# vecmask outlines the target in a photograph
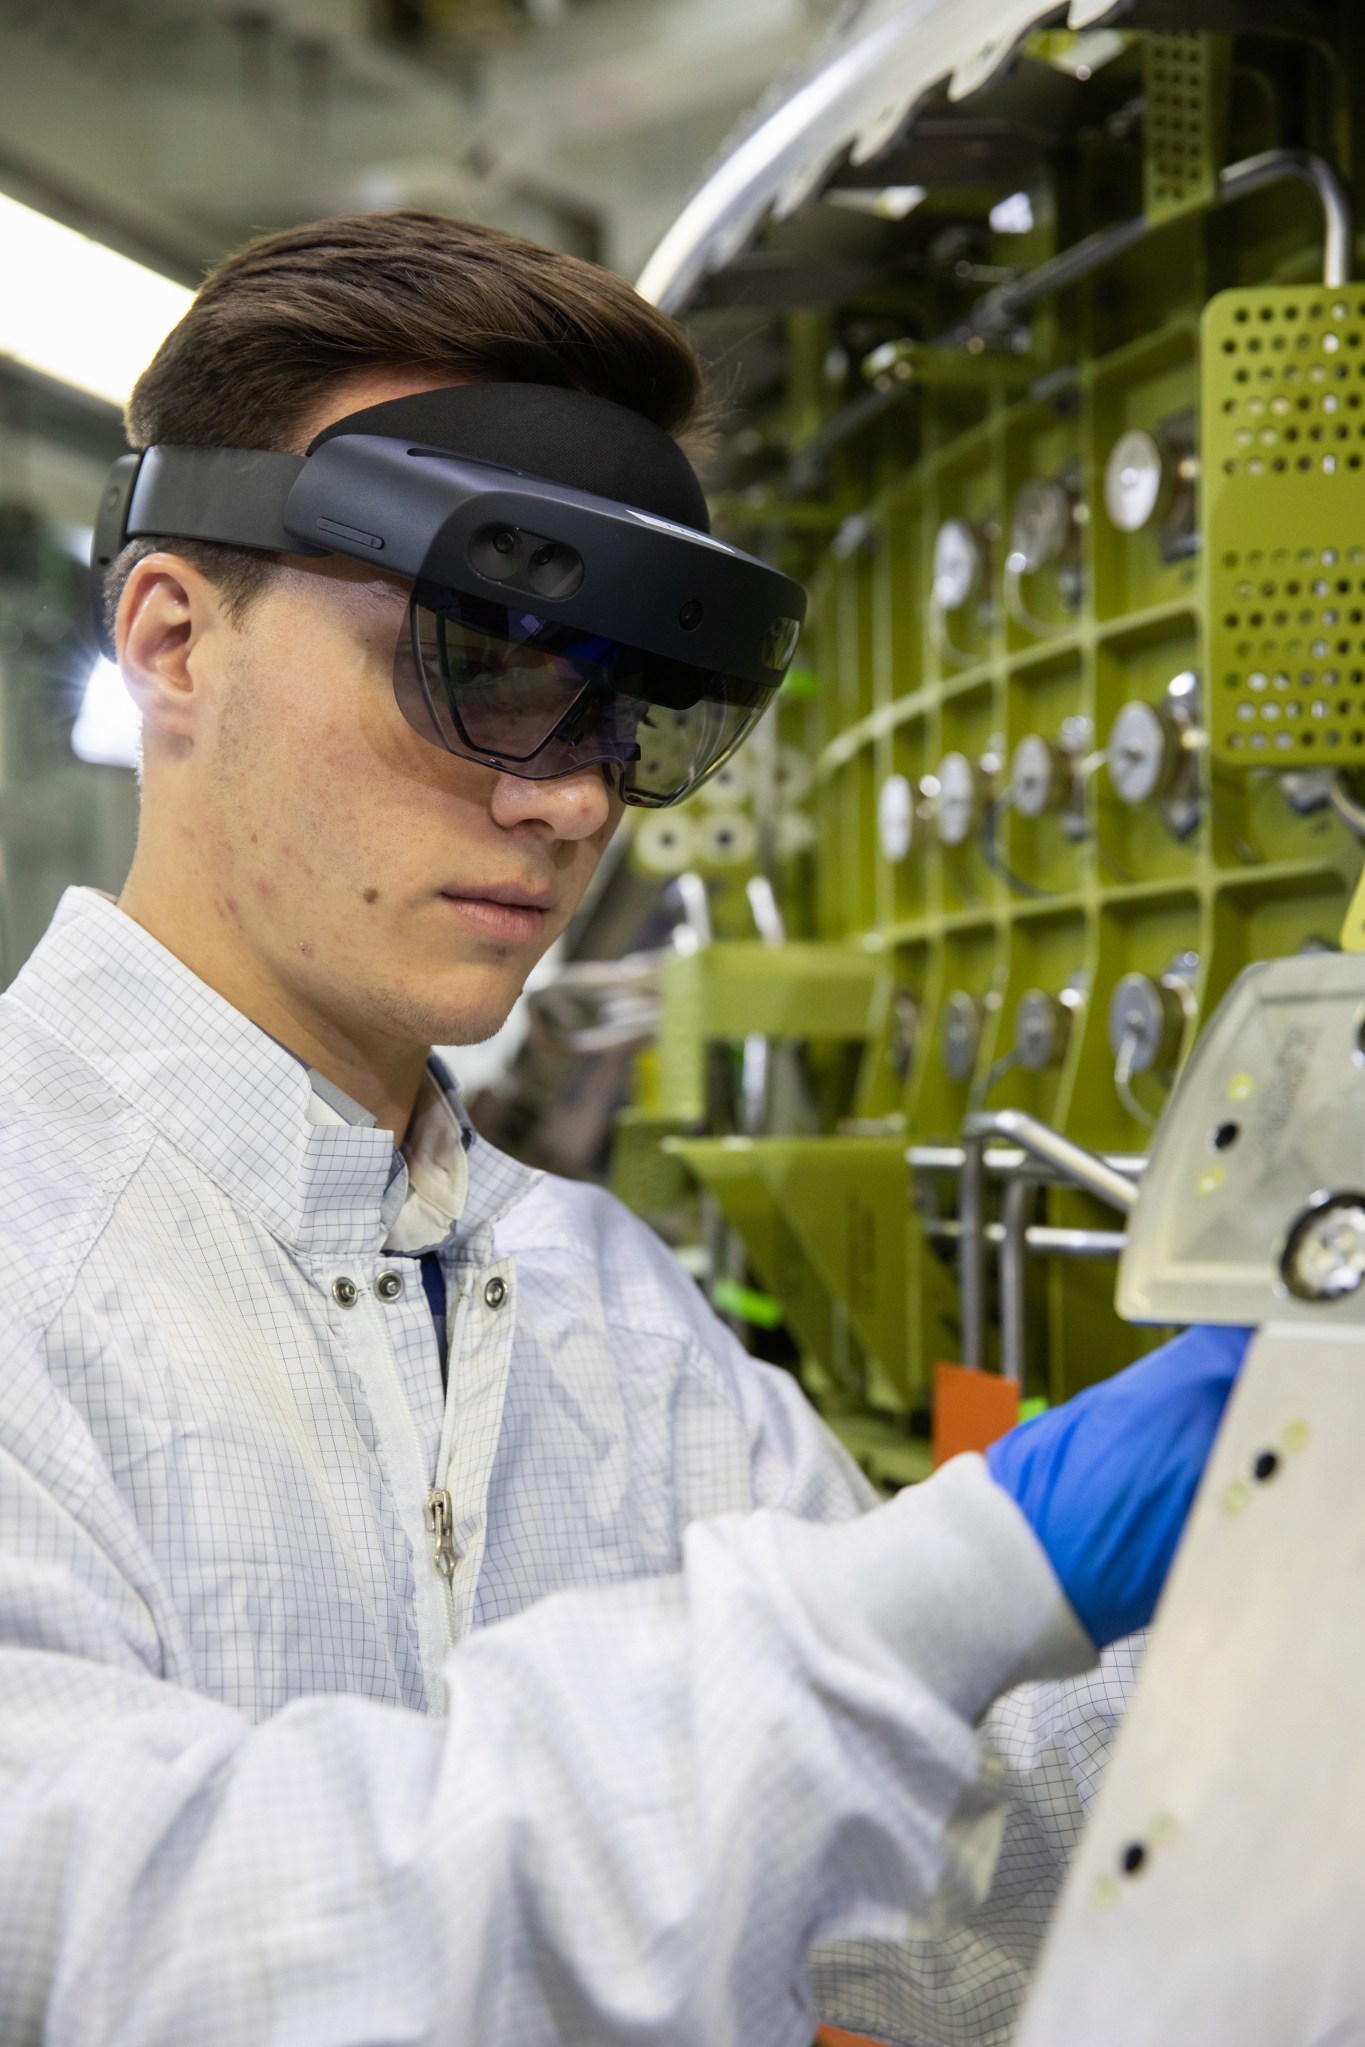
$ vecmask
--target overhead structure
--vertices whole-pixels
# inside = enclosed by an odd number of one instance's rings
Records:
[[[930,98],[942,95],[951,106],[967,101],[1006,69],[1030,31],[1059,24],[1059,8],[1047,0],[915,0],[870,0],[870,4],[841,11],[830,37],[792,79],[784,79],[775,104],[762,104],[751,127],[718,164],[661,240],[637,280],[642,294],[672,313],[686,309],[702,281],[731,262],[766,218],[786,219],[817,193],[838,166],[864,171],[913,127],[914,117]],[[1072,0],[1065,14],[1066,28],[1075,35],[1116,25],[1137,29],[1154,16],[1173,26],[1172,8],[1136,0]],[[1222,25],[1231,9],[1194,0],[1177,11],[1183,29]],[[1074,59],[1080,76],[1088,75],[1084,53]],[[910,189],[888,174],[883,183]]]
[[[719,353],[736,400],[717,470],[716,522],[808,583],[813,607],[792,677],[722,813],[685,805],[639,859],[705,893],[716,977],[728,942],[754,943],[748,882],[771,891],[790,942],[762,948],[783,1028],[745,1031],[693,1007],[689,1086],[668,1057],[640,1066],[635,1110],[708,1192],[701,1228],[713,1286],[766,1294],[766,1330],[736,1314],[751,1343],[793,1353],[806,1382],[876,1476],[900,1479],[928,1463],[938,1363],[1006,1372],[1025,1401],[1069,1393],[1153,1340],[1114,1315],[1112,1263],[1124,1235],[1113,1189],[1134,1189],[1171,1089],[1226,987],[1258,958],[1335,948],[1365,834],[1365,301],[1354,282],[1365,76],[1345,12],[1308,29],[1288,0],[1054,6],[909,3],[844,10],[818,55],[763,106],[664,238],[642,282]],[[802,945],[862,959],[878,982],[861,1038],[841,1046],[799,1028]],[[785,1315],[771,1249],[791,1239],[853,1248],[821,1260],[827,1300]],[[887,1172],[850,1169],[866,1145],[883,1146]],[[664,980],[661,1047],[677,1029]]]

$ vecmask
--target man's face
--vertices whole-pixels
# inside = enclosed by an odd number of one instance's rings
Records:
[[[478,1042],[499,1028],[534,964],[572,917],[622,812],[599,767],[548,784],[525,781],[445,753],[410,729],[394,700],[393,653],[405,617],[408,587],[355,562],[335,557],[283,566],[233,623],[213,620],[190,651],[196,699],[190,745],[159,761],[148,747],[147,802],[176,802],[178,831],[193,841],[194,866],[208,878],[220,936],[240,949],[293,1001],[350,1036],[375,1032],[411,1044]],[[307,429],[428,383],[396,375],[350,379]]]

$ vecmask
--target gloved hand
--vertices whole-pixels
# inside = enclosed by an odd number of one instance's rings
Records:
[[[1015,1500],[1036,1534],[1073,1608],[1098,1648],[1147,1624],[1155,1608],[1252,1331],[1225,1327],[1193,1327],[1133,1366],[1011,1431],[986,1451],[991,1476]]]

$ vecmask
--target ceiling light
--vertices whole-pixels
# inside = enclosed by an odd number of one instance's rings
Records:
[[[102,657],[96,661],[87,680],[81,707],[72,731],[71,746],[78,759],[95,764],[136,768],[140,759],[141,721],[116,664]]]
[[[34,210],[0,194],[0,354],[116,406],[123,406],[138,376],[168,332],[185,312],[193,295],[185,286]]]
[[[990,227],[997,233],[1008,235],[1022,235],[1031,232],[1036,224],[1029,194],[1024,191],[1018,191],[999,201],[991,210],[989,216]]]

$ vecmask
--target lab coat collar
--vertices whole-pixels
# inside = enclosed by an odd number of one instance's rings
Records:
[[[392,1221],[390,1187],[394,1154],[390,1132],[346,1122],[320,1124],[309,1117],[314,1087],[306,1067],[202,981],[109,898],[89,888],[67,890],[48,931],[6,995],[74,1049],[163,1136],[193,1159],[234,1201],[255,1212],[272,1234],[305,1255],[326,1258],[381,1249]],[[476,1138],[468,1149],[468,1191],[456,1229],[462,1235],[498,1221],[540,1177]],[[451,1112],[462,1117],[457,1090],[437,1061],[432,1064],[439,1086],[456,1097]]]

